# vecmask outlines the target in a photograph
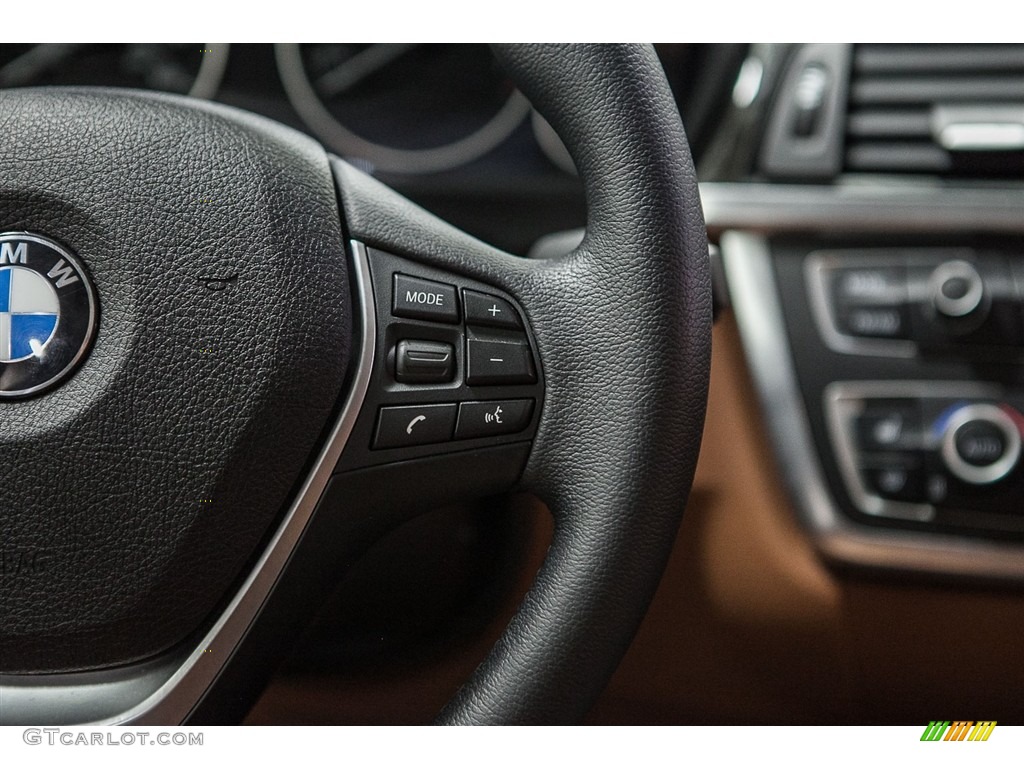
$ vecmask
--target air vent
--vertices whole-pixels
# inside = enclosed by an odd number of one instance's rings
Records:
[[[854,47],[846,133],[845,170],[855,172],[921,173],[982,178],[1019,177],[1024,170],[1024,45],[859,45]]]

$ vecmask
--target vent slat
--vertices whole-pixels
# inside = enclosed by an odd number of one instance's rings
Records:
[[[953,166],[952,160],[946,151],[934,145],[928,144],[898,143],[863,143],[849,147],[846,153],[846,165],[849,170],[864,172],[876,172],[896,170],[924,173],[941,173],[949,171]]]
[[[917,78],[893,77],[855,80],[851,88],[851,104],[856,107],[865,105],[957,103],[974,102],[979,103],[1024,102],[1024,77],[985,77],[981,76],[959,77],[923,77]]]
[[[1017,45],[864,45],[856,47],[853,62],[854,75],[870,75],[894,73],[910,74],[915,73],[1014,72],[1024,73],[1024,48]]]
[[[1024,104],[1024,45],[867,44],[854,46],[845,133],[844,170],[862,173],[915,173],[974,178],[1019,178],[1024,162],[1024,154],[1009,147],[967,147],[949,150],[939,143],[936,133],[961,114],[964,121],[1010,120]],[[984,134],[984,124],[976,129]]]
[[[851,113],[848,118],[847,137],[854,139],[887,138],[922,138],[929,139],[931,135],[931,117],[929,111],[863,111]]]

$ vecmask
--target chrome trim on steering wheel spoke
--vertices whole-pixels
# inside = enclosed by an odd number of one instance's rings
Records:
[[[183,656],[179,651],[167,658],[117,670],[57,675],[0,675],[0,725],[143,724],[181,724],[201,700],[235,652],[258,615],[298,543],[333,473],[361,410],[368,388],[376,344],[376,317],[365,245],[350,241],[360,335],[360,352],[348,397],[311,472],[257,564],[225,610],[195,648]]]

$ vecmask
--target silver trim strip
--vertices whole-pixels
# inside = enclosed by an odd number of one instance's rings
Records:
[[[767,244],[762,238],[744,233],[726,232],[720,240],[723,262],[743,345],[762,403],[763,411],[777,448],[777,455],[792,494],[798,501],[805,520],[813,531],[829,532],[839,525],[828,490],[812,448],[809,423],[803,410],[778,297]]]
[[[1017,544],[937,534],[875,529],[852,522],[837,508],[826,485],[795,376],[792,358],[766,239],[756,234],[727,231],[720,237],[722,256],[745,352],[762,405],[762,409],[789,490],[821,556],[832,562],[890,569],[1005,580],[1024,580],[1024,548]],[[816,214],[808,224],[827,229],[827,211]],[[1024,226],[1024,219],[1018,210],[1015,222],[1018,231]]]
[[[118,672],[52,676],[0,676],[0,724],[64,725],[81,723],[159,725],[180,724],[201,700],[248,631],[286,565],[328,483],[364,403],[374,359],[376,336],[376,316],[365,245],[351,240],[356,292],[360,301],[361,350],[349,396],[309,476],[258,563],[218,621],[180,664],[168,663],[154,671],[154,664],[140,666],[134,675]],[[132,693],[141,693],[145,698],[131,698]]]
[[[123,669],[67,674],[8,676],[0,677],[0,725],[63,725],[91,721],[104,721],[117,716],[151,695],[167,681],[184,658],[182,653],[150,663],[138,664]]]
[[[991,233],[1024,234],[1024,186],[951,187],[925,182],[913,183],[904,178],[896,180],[873,176],[867,184],[853,180],[830,186],[775,184],[702,182],[700,191],[707,229],[712,238],[732,229],[765,234],[816,233],[831,235],[855,233],[937,234]],[[577,229],[545,236],[537,241],[530,253],[530,258],[544,258],[569,252],[582,240],[585,230]],[[559,243],[551,249],[543,247],[544,242],[554,237]]]
[[[997,152],[1010,152],[1024,149],[1024,107],[1011,104],[983,106],[969,105],[934,105],[931,114],[931,133],[934,140],[943,148],[952,152],[970,152],[974,151]]]
[[[196,78],[188,92],[188,96],[201,99],[213,99],[218,91],[228,64],[230,47],[229,43],[204,43],[205,51]]]
[[[896,181],[875,176],[867,183],[859,183],[854,179],[832,186],[723,183],[701,183],[700,190],[709,234],[715,236],[729,229],[747,230],[761,234],[812,232],[832,235],[861,232],[915,234],[985,233],[1020,234],[1024,231],[1024,186],[963,186],[954,188],[936,183],[912,183],[904,179]]]

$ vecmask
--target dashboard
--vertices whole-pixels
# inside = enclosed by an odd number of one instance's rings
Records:
[[[1018,166],[1024,146],[1011,113],[1019,108],[1024,72],[1024,51],[1013,46],[864,46],[799,47],[779,79],[777,100],[768,115],[758,169],[768,184],[746,187],[740,196],[761,196],[794,220],[761,223],[762,231],[724,232],[722,244],[740,322],[773,323],[772,350],[747,347],[761,387],[795,405],[773,428],[809,525],[825,549],[844,562],[953,575],[1016,579],[1020,577],[1018,340],[1021,328]],[[750,275],[761,269],[777,288],[777,296],[750,297]],[[820,467],[822,486],[814,487],[815,468]],[[771,356],[770,371],[756,360]],[[820,193],[816,201],[805,196],[809,188]],[[777,354],[793,366],[779,366]]]
[[[714,267],[717,317],[711,392],[701,464],[670,567],[635,643],[589,721],[593,724],[707,722],[925,722],[944,706],[953,716],[1024,720],[1016,690],[1024,681],[1017,637],[1024,628],[1024,354],[1024,45],[666,44],[657,46],[696,159]],[[60,84],[142,88],[191,95],[262,114],[301,131],[438,216],[509,253],[531,258],[562,255],[582,238],[586,202],[570,156],[552,130],[503,74],[485,45],[199,44],[173,45],[0,45],[0,88]],[[433,510],[410,521],[372,547],[352,568],[254,710],[250,723],[427,722],[479,662],[525,594],[551,540],[551,521],[540,501],[515,496]],[[934,671],[949,658],[963,661],[945,676]]]
[[[486,45],[404,44],[358,45],[341,44],[281,45],[196,43],[172,45],[56,45],[0,45],[0,87],[60,84],[142,88],[194,95],[261,114],[313,135],[331,150],[443,218],[512,253],[525,254],[540,236],[582,225],[584,218],[583,191],[562,143],[501,72]],[[665,45],[658,49],[673,76],[676,93],[692,115],[691,143],[697,152],[707,140],[709,127],[728,99],[727,79],[742,58],[745,46]],[[709,71],[712,79],[697,78],[697,71]]]

